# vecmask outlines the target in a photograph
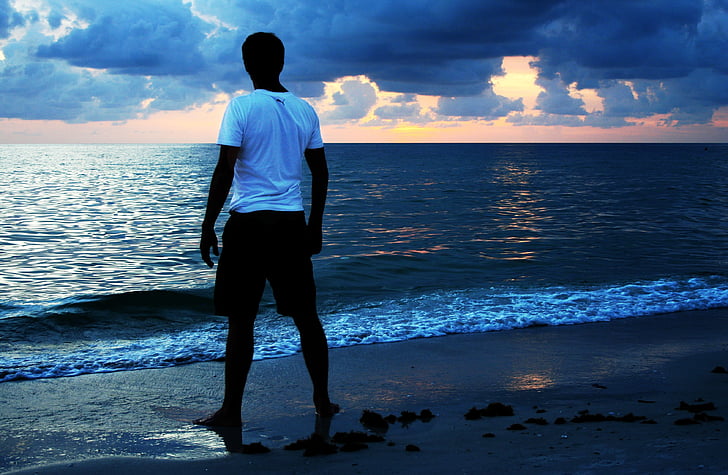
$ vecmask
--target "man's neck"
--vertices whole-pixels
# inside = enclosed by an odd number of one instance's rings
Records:
[[[288,92],[286,88],[282,85],[277,77],[275,78],[251,78],[253,85],[255,89],[264,89],[273,92]]]

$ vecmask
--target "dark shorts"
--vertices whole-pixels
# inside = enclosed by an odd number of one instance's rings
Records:
[[[276,301],[278,313],[295,317],[299,316],[316,315],[316,291],[312,263],[306,239],[306,225],[304,212],[258,211],[249,213],[232,213],[224,229],[221,255],[218,264],[214,296],[215,315],[255,317],[266,283],[270,283]]]

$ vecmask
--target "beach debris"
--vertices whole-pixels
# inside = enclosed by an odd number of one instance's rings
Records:
[[[496,437],[494,433],[492,433],[488,432],[490,433],[485,433],[481,436],[484,438],[494,438]]]
[[[713,403],[692,404],[688,404],[681,400],[680,406],[677,410],[685,410],[693,413],[693,418],[687,418],[679,419],[674,422],[675,425],[692,425],[699,424],[703,422],[724,421],[724,417],[708,414],[702,411],[714,410],[716,409]]]
[[[516,431],[527,430],[527,426],[526,428],[524,425],[517,423],[515,423],[506,428],[509,430]]]
[[[530,418],[523,422],[526,424],[546,425],[548,425],[548,422],[543,418]]]
[[[407,427],[410,424],[418,419],[418,415],[414,412],[408,411],[402,411],[401,416],[397,418],[397,421],[401,423],[403,427]]]
[[[721,366],[715,366],[711,371],[711,373],[722,374],[728,374],[728,371],[725,367]]]
[[[338,452],[338,447],[335,445],[328,442],[321,436],[317,434],[312,434],[311,436],[305,439],[300,439],[293,443],[284,446],[284,450],[304,450],[303,456],[329,455]]]
[[[640,399],[636,401],[639,403],[648,404],[652,404],[657,402],[654,400],[646,400]]]
[[[603,422],[607,420],[607,417],[600,413],[595,414],[591,414],[587,411],[582,411],[579,415],[572,418],[571,422],[574,423],[600,422]]]
[[[717,410],[715,406],[712,402],[693,404],[689,404],[684,401],[680,401],[680,406],[675,410],[687,410],[685,411],[696,413],[713,410]]]
[[[242,444],[240,452],[244,454],[260,454],[272,452],[270,449],[259,442],[249,444]]]
[[[607,387],[603,385],[597,383],[593,383],[595,384],[592,384],[592,387],[599,389],[607,389]]]
[[[699,424],[702,422],[724,421],[725,419],[720,416],[715,416],[711,414],[707,414],[704,412],[697,412],[693,414],[693,417],[675,420],[675,426],[683,426]],[[708,410],[713,410],[711,409],[705,409]]]
[[[506,405],[499,402],[495,402],[488,405],[485,410],[482,411],[483,416],[488,417],[511,416],[515,415],[512,406]]]
[[[309,437],[305,439],[300,439],[293,443],[289,444],[284,447],[285,450],[304,450],[304,456],[327,455],[335,453],[339,451],[344,452],[353,452],[366,449],[368,448],[368,443],[375,442],[385,442],[384,437],[359,431],[352,431],[348,432],[338,432],[328,441],[318,434],[313,434]],[[372,422],[381,428],[380,414],[365,410],[362,416],[363,422]],[[409,444],[406,448],[407,451],[420,451],[419,447]],[[415,414],[415,419],[420,418],[414,413],[405,414],[407,420],[411,420],[411,414]],[[396,443],[389,441],[386,446],[394,446]]]
[[[431,421],[435,416],[430,409],[422,409],[419,414],[409,411],[402,411],[400,417],[391,414],[383,418],[387,423],[391,425],[397,422],[401,423],[403,427],[408,427],[409,425],[417,420],[419,420],[426,423]]]
[[[701,422],[722,421],[724,421],[724,418],[720,416],[715,416],[705,413],[696,413],[693,417],[694,420]]]
[[[306,448],[309,442],[309,439],[299,439],[295,442],[291,443],[284,446],[284,450],[294,451],[295,450],[302,450]]]
[[[648,419],[644,416],[637,416],[632,413],[629,413],[625,415],[620,417],[614,417],[614,419],[608,419],[611,420],[615,420],[620,422],[624,422],[631,423],[639,421],[641,422],[646,420]]]
[[[466,420],[476,420],[485,417],[492,417],[513,416],[514,412],[512,406],[506,405],[499,402],[495,402],[489,404],[485,409],[479,409],[475,407],[471,408],[464,416]]]
[[[482,416],[480,410],[475,407],[472,407],[464,416],[466,420],[476,420],[482,418]]]
[[[434,418],[436,417],[432,412],[430,409],[424,409],[422,410],[421,410],[419,415],[418,417],[421,421],[425,423],[429,422]]]
[[[380,414],[373,411],[364,410],[360,419],[360,423],[367,428],[374,431],[379,432],[385,432],[389,429],[389,424]]]

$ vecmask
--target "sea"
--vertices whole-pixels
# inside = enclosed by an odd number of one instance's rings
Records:
[[[330,187],[326,210],[324,251],[314,258],[320,314],[331,348],[467,333],[518,330],[526,327],[583,324],[666,313],[728,307],[728,144],[328,144]],[[0,382],[173,366],[223,358],[226,319],[212,315],[213,272],[199,258],[199,232],[218,149],[215,144],[88,144],[84,145],[0,145]],[[266,291],[256,323],[256,359],[283,357],[300,351],[299,337],[290,319],[277,315],[271,293]],[[226,217],[223,212],[216,226],[221,233]],[[304,196],[309,190],[309,176],[304,181]]]

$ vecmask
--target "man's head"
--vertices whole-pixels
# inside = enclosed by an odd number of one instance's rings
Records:
[[[267,77],[279,75],[283,68],[285,50],[282,42],[274,33],[267,33],[259,32],[249,35],[242,46],[242,55],[246,71],[252,76],[260,76]]]

